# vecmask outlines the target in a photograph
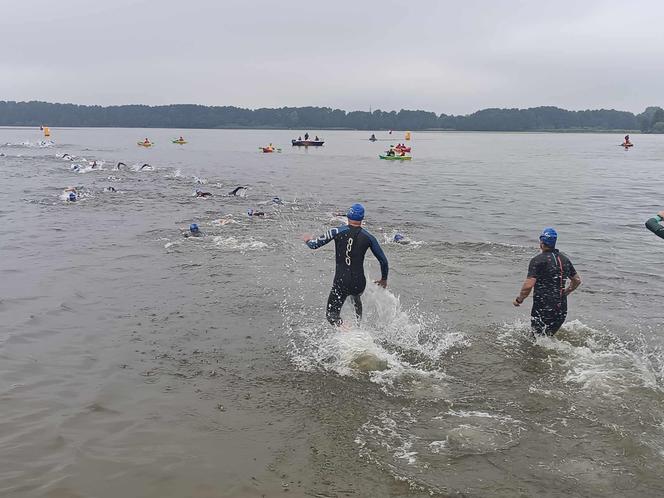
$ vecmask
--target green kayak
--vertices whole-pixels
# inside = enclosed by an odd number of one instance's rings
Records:
[[[380,160],[381,159],[390,160],[399,160],[403,161],[404,160],[411,160],[413,156],[397,156],[379,155]]]

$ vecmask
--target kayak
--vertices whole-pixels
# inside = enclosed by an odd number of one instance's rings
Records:
[[[151,142],[146,143],[144,142],[137,142],[137,143],[139,146],[148,147],[152,146],[154,144]]]
[[[299,140],[293,139],[292,142],[292,146],[321,146],[325,143],[324,142],[323,140]]]
[[[279,148],[263,147],[259,147],[260,151],[261,149],[263,153],[268,153],[281,152],[281,149]]]
[[[390,160],[412,160],[412,156],[397,156],[379,155],[380,160],[381,159]]]
[[[177,144],[185,144],[188,142],[185,140],[172,140],[172,143]]]

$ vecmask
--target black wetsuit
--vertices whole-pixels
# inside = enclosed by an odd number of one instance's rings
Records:
[[[658,215],[654,217],[647,220],[645,224],[647,228],[660,238],[664,238],[664,227],[660,223],[662,220]]]
[[[539,334],[554,335],[560,328],[566,319],[567,311],[567,297],[564,293],[566,279],[574,277],[577,273],[572,263],[566,255],[556,249],[539,254],[531,259],[528,270],[528,278],[536,278],[531,315],[531,325],[534,333]]]
[[[366,278],[364,272],[364,257],[369,248],[380,263],[381,269],[381,278],[387,281],[388,273],[388,262],[376,238],[361,227],[353,227],[346,225],[330,230],[323,235],[306,243],[310,248],[316,249],[334,240],[336,251],[336,269],[332,288],[328,298],[326,316],[329,322],[334,325],[339,325],[343,322],[340,317],[341,309],[347,297],[351,295],[358,320],[362,315],[362,303],[360,297],[366,286]]]

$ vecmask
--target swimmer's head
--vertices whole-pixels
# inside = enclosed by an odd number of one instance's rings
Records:
[[[347,219],[354,221],[362,221],[364,217],[365,213],[365,209],[363,205],[359,203],[354,203],[349,209],[347,213]]]
[[[281,199],[277,196],[275,196],[274,198],[273,196],[272,202],[276,204],[282,204],[282,203]]]
[[[555,229],[550,227],[546,227],[542,232],[539,238],[540,242],[545,246],[552,249],[555,248],[556,244],[558,235]]]
[[[71,202],[76,202],[77,200],[77,196],[75,192],[70,192],[68,195],[68,200]]]
[[[402,234],[398,233],[394,236],[393,241],[395,242],[399,242],[403,240],[404,240],[404,236]]]
[[[197,224],[195,223],[191,223],[189,229],[191,233],[199,233],[199,228]]]
[[[253,208],[249,208],[247,212],[248,216],[252,216],[254,212]]]

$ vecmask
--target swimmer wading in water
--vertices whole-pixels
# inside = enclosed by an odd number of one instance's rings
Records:
[[[336,269],[332,287],[327,303],[326,318],[332,325],[339,326],[343,323],[340,317],[341,309],[347,297],[351,296],[358,321],[362,316],[362,307],[361,296],[366,286],[366,278],[364,272],[364,257],[369,248],[380,263],[381,269],[381,280],[374,282],[384,288],[387,286],[388,270],[388,261],[376,238],[361,226],[365,211],[364,207],[360,204],[354,204],[347,213],[348,223],[337,228],[333,228],[315,239],[308,235],[304,235],[303,239],[309,248],[314,249],[321,247],[334,240],[336,253]]]

